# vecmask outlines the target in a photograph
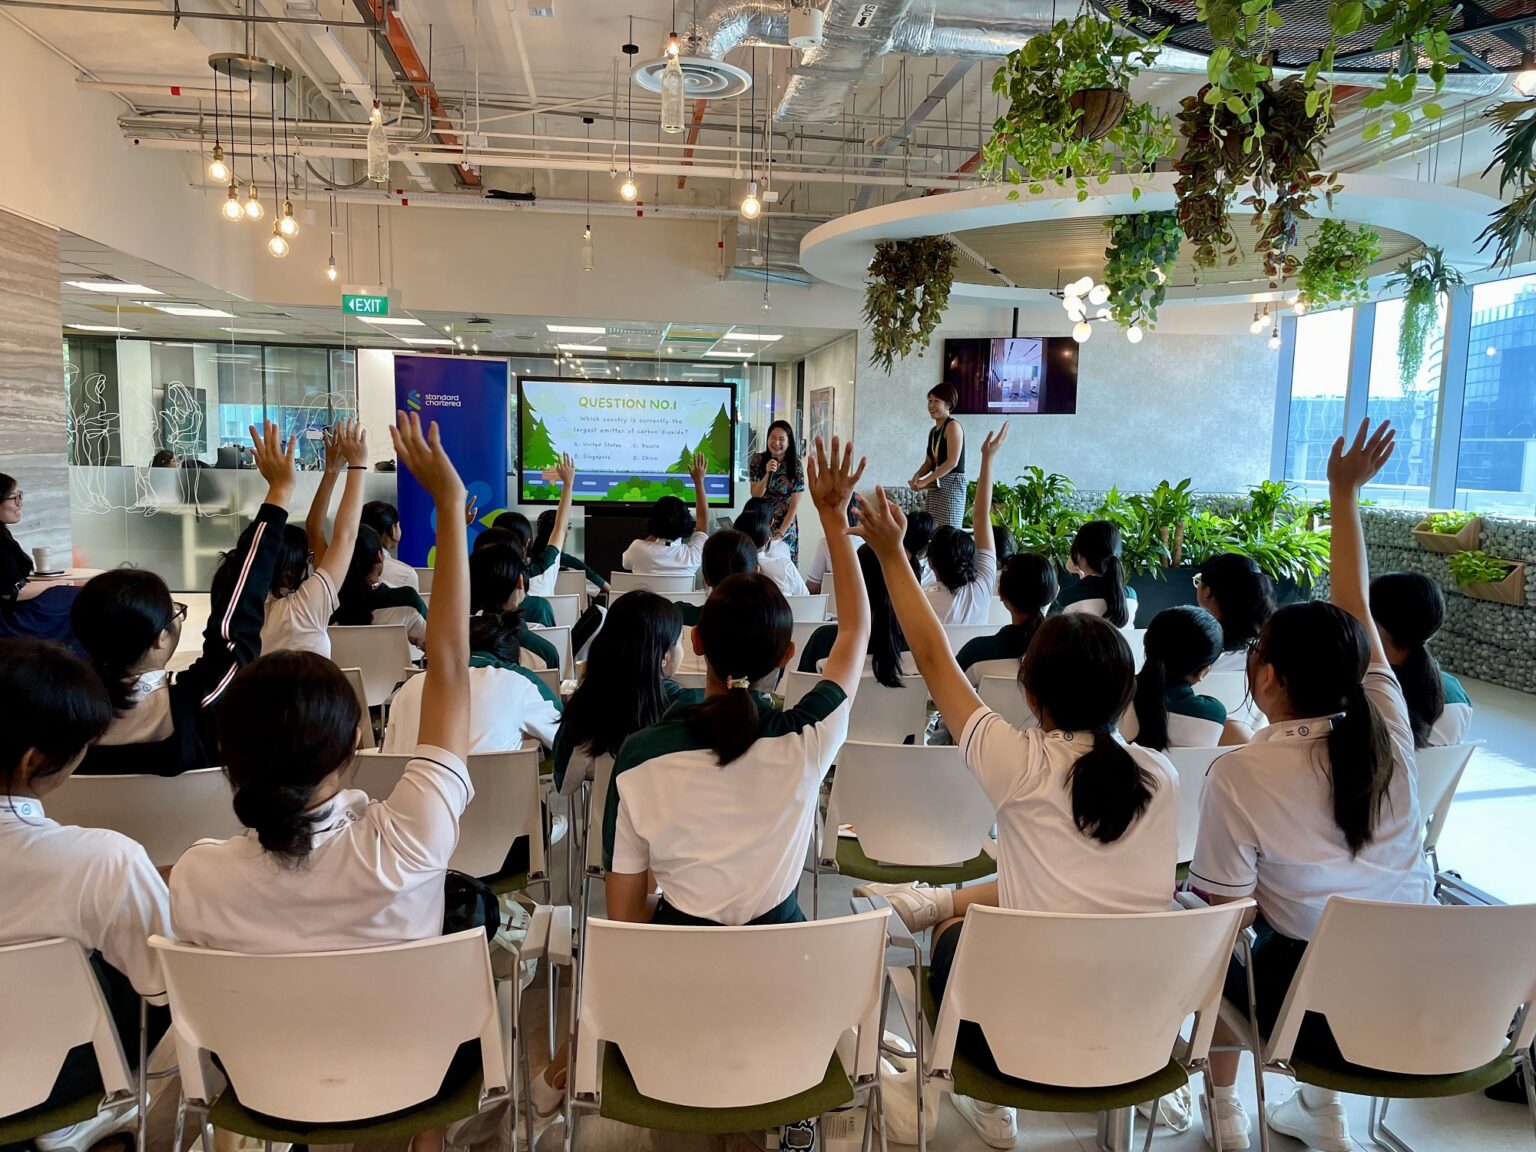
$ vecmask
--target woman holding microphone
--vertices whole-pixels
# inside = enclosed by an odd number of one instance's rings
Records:
[[[750,493],[752,497],[767,499],[771,510],[770,525],[771,535],[767,551],[774,552],[773,544],[781,540],[788,548],[792,563],[798,566],[798,536],[797,507],[805,487],[805,476],[796,448],[793,430],[787,421],[777,419],[769,427],[766,439],[766,451],[753,454],[749,460]]]

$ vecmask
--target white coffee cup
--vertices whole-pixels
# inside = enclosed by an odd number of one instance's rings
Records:
[[[48,572],[57,570],[61,566],[56,559],[56,549],[51,547],[35,547],[32,552],[35,570]]]

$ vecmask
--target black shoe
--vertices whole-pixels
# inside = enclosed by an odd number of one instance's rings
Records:
[[[1521,1081],[1521,1072],[1517,1069],[1514,1073],[1497,1083],[1485,1089],[1484,1094],[1487,1098],[1497,1101],[1521,1104],[1526,1104],[1526,1096],[1524,1087]]]
[[[815,1152],[815,1120],[805,1120],[786,1124],[781,1128],[779,1143],[780,1148],[794,1152]]]

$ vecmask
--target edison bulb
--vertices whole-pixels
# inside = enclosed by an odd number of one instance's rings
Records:
[[[626,201],[632,202],[636,200],[638,195],[638,186],[635,181],[634,175],[632,170],[627,173],[626,177],[619,190],[622,198]]]
[[[1297,315],[1301,315],[1305,313],[1307,309],[1306,303],[1302,298],[1298,296],[1293,305],[1293,312]]]
[[[293,213],[293,207],[290,201],[284,200],[278,226],[284,236],[290,239],[294,238],[299,232],[299,227]]]
[[[259,199],[258,190],[254,183],[249,187],[244,210],[246,217],[252,220],[260,220],[264,214],[264,208]]]
[[[1105,305],[1110,295],[1108,287],[1103,284],[1096,284],[1090,290],[1088,294],[1089,303],[1095,306]]]
[[[240,201],[237,187],[232,182],[228,189],[228,196],[221,209],[222,214],[225,219],[232,222],[237,222],[244,218],[244,209]]]
[[[740,203],[739,211],[742,217],[748,220],[754,220],[760,216],[762,209],[761,202],[758,197],[758,185],[755,180],[750,182],[747,194]]]
[[[1281,342],[1280,336],[1277,328],[1272,330],[1266,346],[1271,350],[1276,350],[1280,348]]]
[[[274,258],[284,258],[290,253],[290,246],[287,238],[283,236],[278,226],[275,225],[273,232],[267,243],[267,249]]]
[[[1262,332],[1265,326],[1264,321],[1256,314],[1254,319],[1251,323],[1249,329],[1250,333],[1256,335]]]
[[[594,271],[595,263],[594,246],[590,227],[586,227],[583,233],[581,250],[583,271]]]
[[[1144,330],[1138,326],[1133,324],[1126,331],[1126,338],[1133,345],[1141,343],[1144,338]]]
[[[1092,333],[1092,326],[1084,320],[1076,323],[1072,331],[1072,339],[1079,344],[1086,342],[1090,337]]]
[[[224,154],[221,146],[216,144],[212,152],[208,172],[209,178],[216,183],[223,184],[229,181],[231,174],[230,168],[224,159]]]
[[[336,281],[338,277],[338,271],[336,265],[334,256],[329,257],[325,274],[328,280],[332,282]]]

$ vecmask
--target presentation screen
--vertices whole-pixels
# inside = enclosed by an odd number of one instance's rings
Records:
[[[955,387],[960,396],[955,413],[1003,415],[1046,414],[1070,414],[1076,411],[1078,363],[1076,343],[1069,338],[1047,337],[951,339],[945,340],[943,381]]]
[[[689,469],[695,452],[704,455],[706,467],[705,490],[709,505],[727,507],[734,503],[734,387],[729,384],[694,384],[651,382],[616,382],[524,377],[518,380],[517,424],[519,499],[522,504],[557,503],[560,492],[558,484],[549,484],[541,473],[554,466],[562,452],[571,456],[576,466],[574,501],[587,504],[650,505],[664,495],[674,495],[691,504],[694,498]]]

